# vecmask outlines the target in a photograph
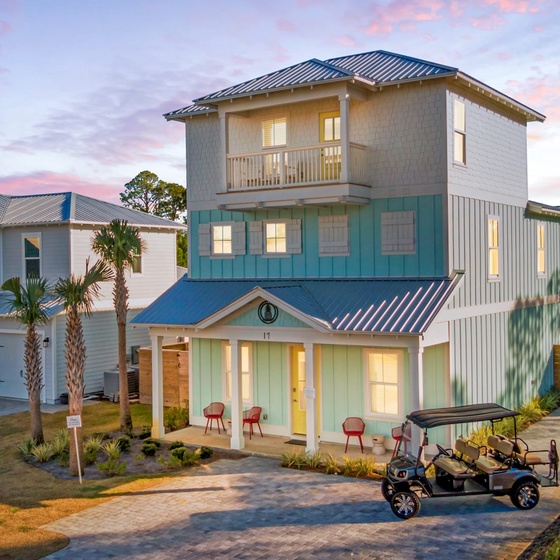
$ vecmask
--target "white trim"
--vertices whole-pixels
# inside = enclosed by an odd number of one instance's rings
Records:
[[[248,361],[249,397],[248,399],[243,399],[243,394],[241,394],[242,404],[245,407],[252,407],[254,402],[254,379],[253,356],[253,343],[250,341],[239,341],[240,357],[240,363],[243,364],[242,355],[242,351],[243,347],[248,348]],[[230,364],[231,362],[231,346],[229,340],[222,340],[222,350],[221,354],[222,362],[222,396],[223,402],[231,405],[231,397],[228,397],[228,385],[227,380],[226,357],[227,349],[230,348]],[[243,380],[243,371],[241,367],[240,375]],[[230,379],[232,382],[232,373],[230,370]],[[243,387],[243,383],[241,383],[241,388]]]

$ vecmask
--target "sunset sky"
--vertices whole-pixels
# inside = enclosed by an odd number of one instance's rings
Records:
[[[214,91],[311,58],[323,59],[375,50],[386,50],[453,66],[548,116],[544,124],[528,124],[529,172],[529,198],[560,206],[560,0],[395,0],[371,2],[364,0],[217,0],[210,2],[179,0],[0,0],[0,194],[21,194],[74,191],[117,203],[124,184],[146,168],[164,180],[185,185],[183,125],[165,122],[162,113],[188,105],[191,100]]]

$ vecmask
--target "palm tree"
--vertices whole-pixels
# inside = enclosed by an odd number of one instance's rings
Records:
[[[94,298],[99,296],[100,291],[99,282],[110,280],[114,277],[111,270],[104,262],[99,261],[89,270],[89,259],[87,260],[85,274],[77,277],[73,275],[67,278],[60,278],[54,288],[54,294],[59,297],[67,313],[65,345],[66,375],[66,382],[69,398],[69,411],[71,415],[82,415],[84,386],[84,374],[86,359],[86,349],[83,332],[81,313],[90,316],[93,310]],[[75,445],[70,445],[70,452],[69,471],[71,475],[76,476],[83,473],[84,459],[82,441],[82,428],[76,428],[78,441],[79,463]]]
[[[126,432],[132,431],[132,420],[130,411],[127,367],[126,358],[126,331],[128,304],[128,290],[125,277],[125,271],[131,269],[135,260],[145,247],[140,235],[139,229],[128,225],[127,220],[116,220],[112,221],[98,231],[94,232],[92,247],[104,262],[114,270],[113,301],[115,309],[118,329],[119,396],[121,431]]]
[[[41,277],[32,277],[27,279],[23,285],[19,277],[14,277],[5,281],[1,288],[10,294],[4,296],[10,308],[10,312],[26,327],[26,335],[24,348],[25,382],[28,391],[31,425],[31,436],[37,444],[44,442],[40,402],[40,395],[43,383],[41,356],[41,338],[36,329],[36,325],[45,324],[48,320],[46,305],[50,295],[47,280]]]

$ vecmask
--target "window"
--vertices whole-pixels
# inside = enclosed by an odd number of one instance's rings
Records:
[[[232,225],[212,225],[212,253],[215,255],[231,255],[233,250],[232,241]]]
[[[465,104],[458,100],[454,100],[454,112],[453,116],[454,130],[454,145],[453,149],[454,153],[454,161],[466,165],[466,117]]]
[[[381,415],[400,416],[400,405],[399,388],[402,365],[402,352],[398,350],[366,350],[366,379],[367,389],[366,393],[367,397],[366,410],[369,415]]]
[[[243,343],[240,345],[241,363],[242,399],[244,405],[252,405],[252,368],[251,343]],[[232,395],[232,382],[231,345],[224,342],[223,349],[224,390],[224,400],[231,401]]]
[[[265,223],[266,233],[266,253],[286,253],[286,224],[281,222],[276,223]]]
[[[499,222],[499,217],[488,216],[488,275],[489,279],[499,279],[500,275],[500,245]]]
[[[139,250],[135,250],[135,256],[133,260],[132,267],[132,273],[135,274],[141,274],[142,272],[142,258],[141,251]]]
[[[416,253],[415,234],[415,211],[405,211],[403,212],[386,212],[381,214],[381,231],[382,255],[403,255]]]
[[[333,216],[319,216],[319,256],[348,256],[349,250],[348,215],[335,215]]]
[[[302,250],[301,225],[301,219],[284,219],[282,220],[276,220],[254,221],[249,223],[250,251],[250,255],[279,256],[288,256],[294,254],[300,254]]]
[[[285,146],[287,143],[287,121],[286,117],[281,117],[279,118],[270,119],[262,121],[262,140],[263,148],[267,148],[279,146]]]
[[[198,229],[198,248],[200,256],[209,256],[212,258],[233,258],[233,257],[246,254],[246,229],[245,222],[218,222],[214,223],[199,224]]]
[[[320,120],[320,143],[338,141],[341,139],[340,132],[340,111],[335,111],[333,112],[319,114]]]
[[[24,277],[29,278],[33,277],[37,278],[41,276],[41,238],[40,234],[30,234],[23,237],[24,252]]]
[[[546,258],[545,235],[545,228],[544,224],[538,224],[537,227],[537,277],[544,277],[546,274]]]

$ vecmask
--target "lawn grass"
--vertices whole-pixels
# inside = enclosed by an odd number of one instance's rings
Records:
[[[20,443],[30,437],[30,426],[29,411],[0,418],[0,558],[4,560],[34,560],[67,546],[68,539],[64,536],[43,530],[40,526],[111,499],[112,495],[121,495],[159,484],[171,478],[174,474],[156,475],[139,475],[86,481],[80,486],[78,480],[58,480],[49,473],[24,462],[17,448]],[[111,432],[119,429],[119,404],[102,402],[84,408],[82,419],[84,435]],[[59,413],[42,415],[46,441],[52,440],[57,432],[66,426],[67,410]],[[131,410],[135,428],[151,423],[151,408],[145,405],[133,404]]]

